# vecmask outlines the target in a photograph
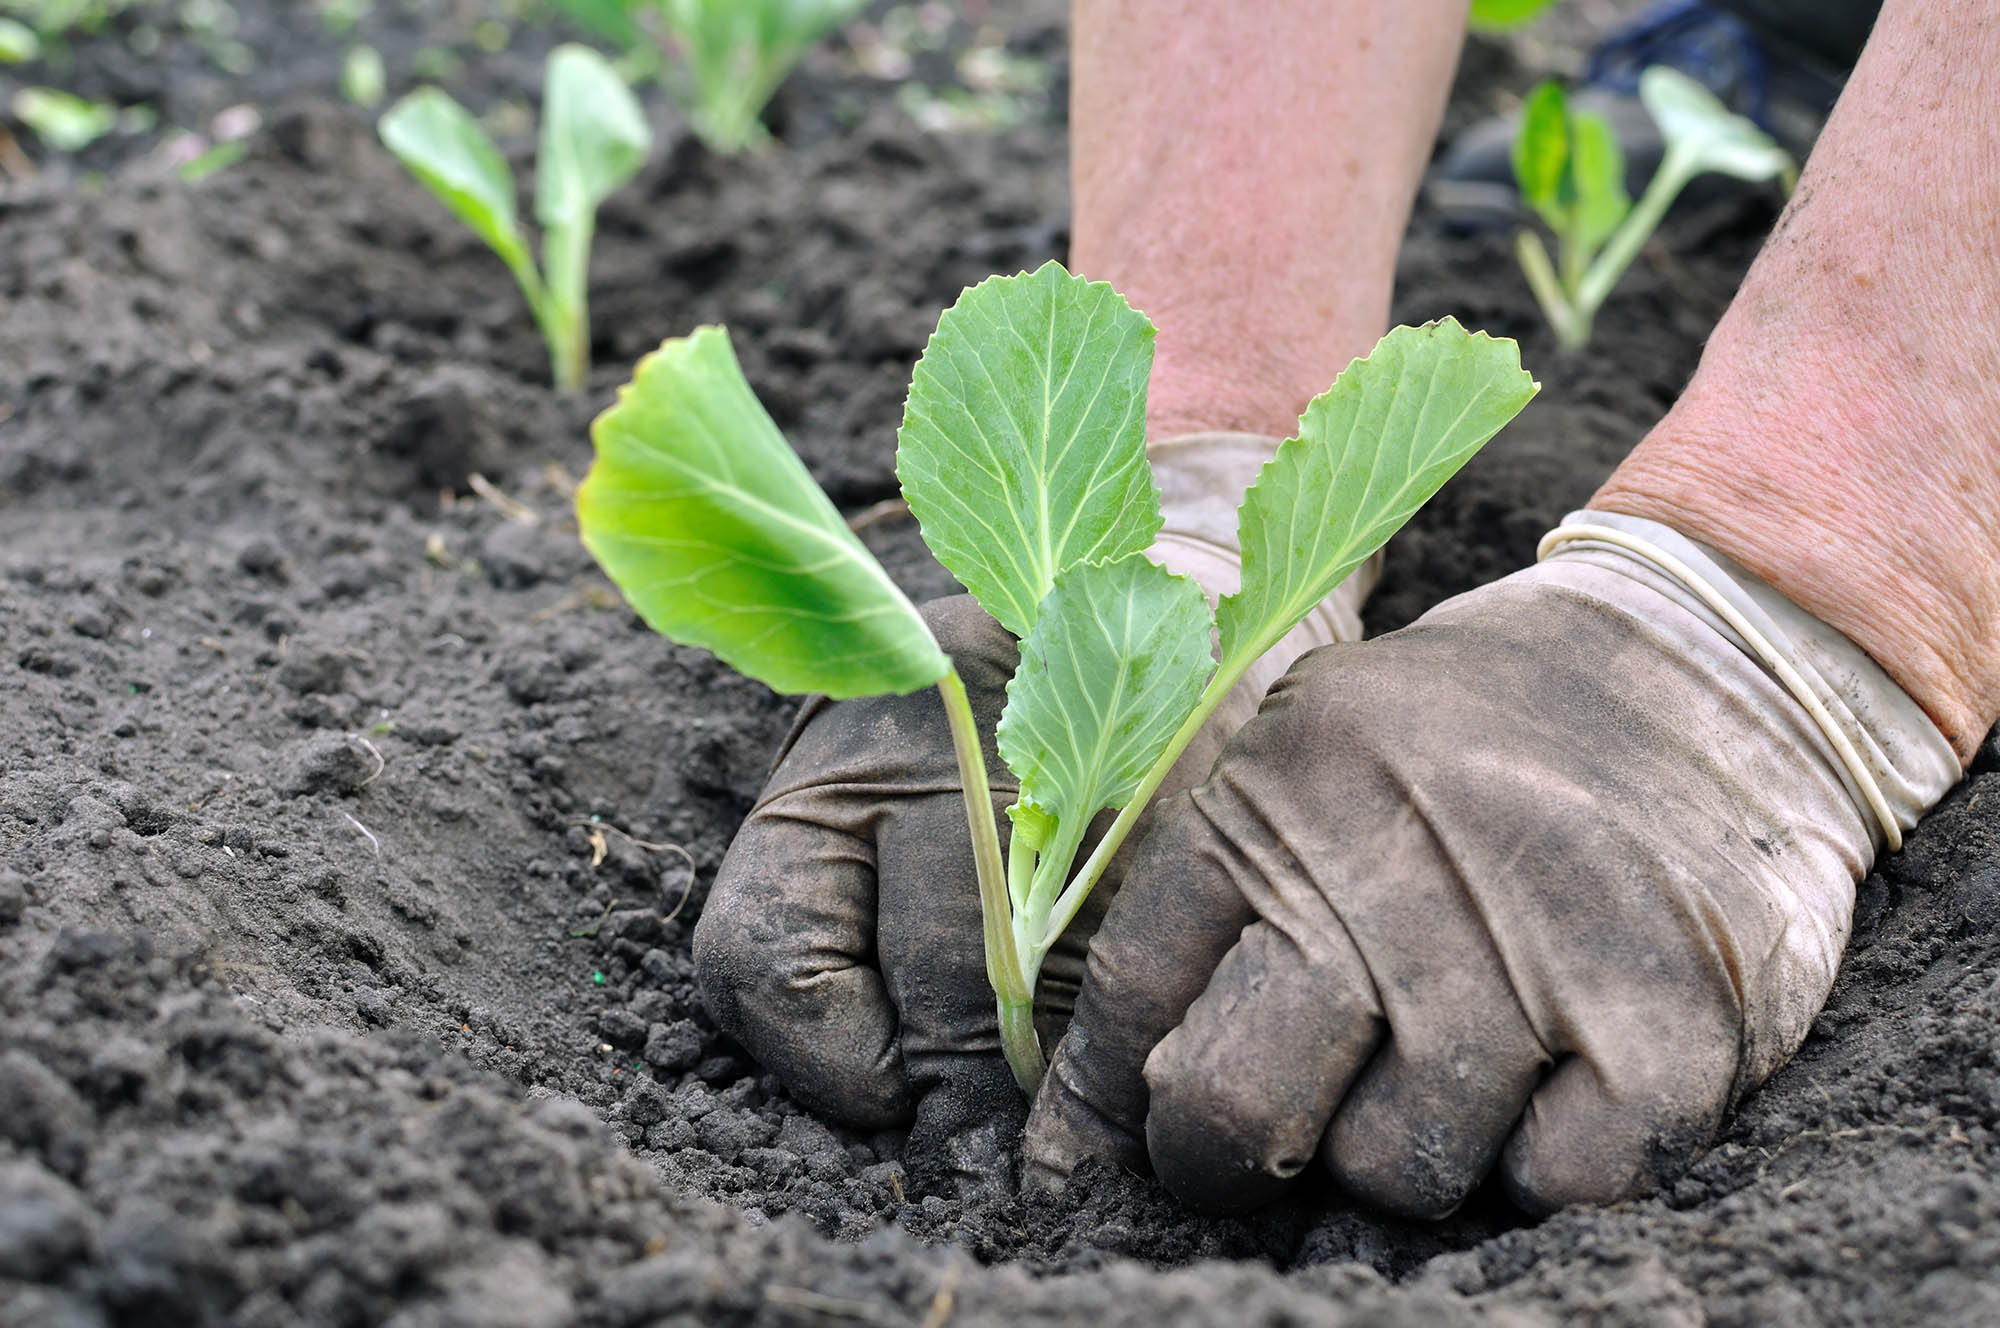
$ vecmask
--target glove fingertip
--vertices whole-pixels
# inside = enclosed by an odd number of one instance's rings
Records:
[[[1078,1054],[1066,1037],[1037,1095],[1027,1125],[1023,1149],[1022,1189],[1050,1196],[1062,1193],[1073,1170],[1086,1159],[1099,1158],[1131,1170],[1143,1170],[1145,1163],[1144,1142],[1097,1107],[1074,1080],[1072,1058]]]

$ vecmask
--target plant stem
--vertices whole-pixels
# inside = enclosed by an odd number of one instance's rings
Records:
[[[540,319],[550,355],[553,381],[558,391],[572,393],[581,391],[587,383],[590,355],[587,295],[589,254],[594,232],[594,216],[588,214],[571,224],[545,226],[543,241],[543,260],[546,314]]]
[[[550,356],[552,380],[557,390],[567,392],[582,389],[588,368],[587,332],[580,342],[565,316],[561,298],[543,278],[525,244],[516,241],[498,251],[517,281]],[[581,365],[576,362],[579,349],[582,355]]]
[[[1575,290],[1575,306],[1584,320],[1584,335],[1587,340],[1589,322],[1664,218],[1673,201],[1692,175],[1685,157],[1670,147],[1643,194],[1594,260]]]
[[[972,842],[980,896],[988,979],[996,994],[1003,1054],[1024,1092],[1033,1093],[1047,1067],[1033,1026],[1033,979],[1022,963],[1013,932],[1006,871],[1003,865],[988,780],[977,727],[962,680],[953,667],[937,683],[944,705],[957,759]]]
[[[1583,315],[1571,301],[1539,236],[1535,232],[1523,229],[1516,236],[1517,258],[1530,287],[1560,346],[1566,350],[1580,349],[1589,339],[1589,315]]]
[[[1039,947],[1043,953],[1062,935],[1182,753],[1222,700],[1263,652],[1261,648],[1225,662],[1210,680],[1192,710],[1147,773],[1085,863],[1051,908]]]

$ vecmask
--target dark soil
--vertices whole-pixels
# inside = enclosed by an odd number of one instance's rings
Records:
[[[910,366],[941,309],[970,281],[1063,255],[1063,127],[1046,116],[998,134],[927,135],[891,106],[892,91],[825,61],[790,90],[787,148],[757,161],[713,162],[658,108],[664,150],[606,210],[593,271],[600,370],[584,400],[550,394],[535,333],[496,262],[405,177],[331,88],[338,47],[279,0],[244,6],[243,38],[295,79],[251,81],[265,118],[247,161],[190,186],[135,149],[94,184],[60,172],[0,190],[0,1101],[0,1323],[28,1325],[1249,1324],[1359,1323],[1916,1324],[2000,1322],[1999,751],[1862,888],[1855,943],[1811,1040],[1666,1196],[1528,1223],[1489,1195],[1439,1227],[1390,1223],[1315,1190],[1244,1222],[1191,1217],[1138,1177],[1087,1172],[1060,1203],[966,1202],[909,1183],[897,1138],[822,1126],[712,1028],[691,980],[687,929],[792,705],[641,628],[577,548],[567,498],[589,457],[584,427],[638,353],[705,320],[728,323],[751,380],[837,502],[856,512],[893,495],[892,439]],[[1375,628],[1527,562],[1539,532],[1581,501],[1675,394],[1774,213],[1754,197],[1679,215],[1612,304],[1586,357],[1558,359],[1498,237],[1457,237],[1420,211],[1403,262],[1399,320],[1445,315],[1519,339],[1544,394],[1394,545]],[[144,71],[190,121],[248,93],[214,83],[197,50]],[[532,94],[537,33],[466,67],[469,100]],[[915,593],[949,589],[907,520],[886,519],[867,537]],[[1531,75],[1482,46],[1453,104],[1461,123]],[[1058,0],[995,11],[1016,47],[1061,62]],[[371,33],[404,69],[408,6],[383,5]]]

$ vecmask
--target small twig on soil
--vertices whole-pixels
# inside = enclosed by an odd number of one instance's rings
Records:
[[[870,1305],[862,1302],[827,1296],[801,1288],[779,1285],[766,1287],[764,1295],[767,1303],[805,1310],[818,1314],[873,1324],[892,1324],[896,1322]]]
[[[13,178],[20,180],[30,179],[39,172],[35,162],[23,152],[15,138],[4,126],[0,126],[0,169]]]
[[[374,850],[375,856],[380,858],[382,854],[381,844],[377,836],[357,819],[343,810],[342,815],[369,841]]]
[[[962,1275],[960,1269],[954,1267],[946,1270],[932,1301],[920,1328],[944,1328],[955,1310],[955,1294]]]
[[[375,760],[376,766],[372,773],[355,786],[357,791],[366,787],[377,779],[386,770],[386,759],[376,746],[366,737],[355,735],[357,740],[368,750]]]
[[[661,921],[670,921],[677,917],[688,901],[698,868],[691,854],[683,846],[669,842],[655,842],[643,840],[614,826],[591,817],[574,818],[572,824],[588,827],[593,851],[592,867],[600,865],[607,852],[602,836],[604,832],[609,832],[642,849],[678,855],[685,864],[689,874],[683,884],[678,901]]]
[[[571,592],[532,615],[530,621],[538,624],[580,608],[607,610],[619,608],[623,602],[609,584],[592,584]]]
[[[858,533],[876,525],[909,516],[908,502],[899,496],[877,502],[848,518],[847,524],[850,531]]]
[[[599,933],[603,923],[618,906],[621,901],[614,897],[607,904],[597,920],[587,929],[572,929],[566,934],[571,938],[578,939],[595,938]]]
[[[543,467],[542,474],[544,481],[562,497],[566,500],[574,500],[579,483],[560,462],[550,461]]]
[[[541,517],[535,509],[505,493],[479,473],[473,473],[467,476],[467,485],[477,494],[495,507],[506,519],[525,525],[540,525]]]

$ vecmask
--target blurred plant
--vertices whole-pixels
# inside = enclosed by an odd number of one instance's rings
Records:
[[[779,86],[813,43],[860,12],[866,0],[554,0],[555,6],[585,28],[623,49],[628,67],[637,77],[661,76],[683,108],[696,135],[714,152],[730,154],[767,145],[771,138],[759,115]],[[673,76],[663,67],[662,51],[678,56],[680,72]]]
[[[32,31],[44,42],[60,39],[71,34],[88,35],[99,31],[113,18],[127,10],[143,4],[148,0],[0,0],[0,15],[8,15]]]
[[[39,37],[33,29],[22,23],[12,19],[0,18],[0,64],[14,64],[25,63],[38,57],[41,47]]]
[[[1654,65],[1640,76],[1640,98],[1661,131],[1665,149],[1661,162],[1636,205],[1625,190],[1625,158],[1606,119],[1570,104],[1560,84],[1548,79],[1530,91],[1513,149],[1513,168],[1521,196],[1553,233],[1557,249],[1553,262],[1539,234],[1526,227],[1517,234],[1516,254],[1531,288],[1562,348],[1574,351],[1588,343],[1596,314],[1690,179],[1712,171],[1754,183],[1779,178],[1788,192],[1797,174],[1791,155],[1748,120],[1731,112],[1703,86],[1674,69]]]
[[[113,104],[89,100],[61,90],[47,87],[26,87],[16,92],[11,102],[11,109],[15,117],[32,130],[46,147],[63,152],[78,152],[111,132],[119,124],[119,109]]]
[[[1558,0],[1470,0],[1468,24],[1475,31],[1489,33],[1503,32],[1527,25],[1555,4]]]
[[[551,52],[546,71],[534,194],[535,215],[542,232],[542,262],[539,269],[517,218],[514,178],[503,155],[477,119],[453,98],[435,87],[422,88],[399,101],[380,121],[381,138],[407,168],[501,257],[518,282],[548,347],[555,386],[565,392],[581,391],[588,376],[590,343],[587,307],[587,268],[598,205],[635,175],[651,149],[651,135],[637,101],[617,71],[590,48],[566,43]]]
[[[367,109],[374,109],[384,99],[386,87],[386,71],[381,53],[373,45],[361,44],[349,48],[343,60],[340,77],[341,92],[350,102]]]

